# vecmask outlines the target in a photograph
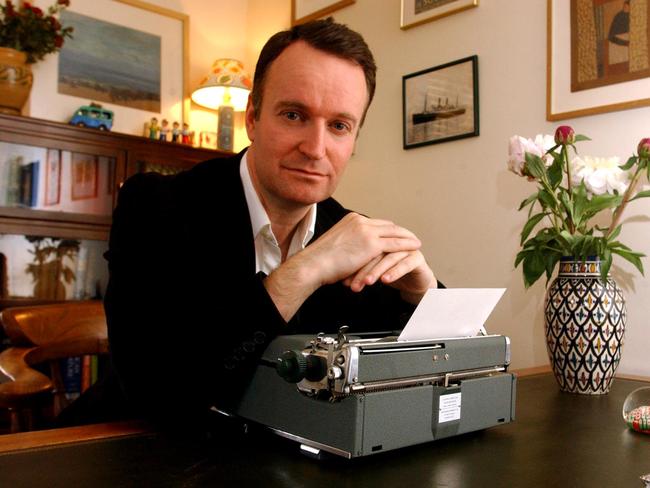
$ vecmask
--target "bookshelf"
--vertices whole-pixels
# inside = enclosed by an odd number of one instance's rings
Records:
[[[230,156],[231,153],[128,135],[77,127],[67,124],[26,117],[0,114],[0,309],[9,305],[38,303],[62,300],[97,298],[103,295],[107,279],[106,265],[102,255],[106,248],[111,224],[111,214],[117,198],[117,191],[125,179],[138,172],[151,171],[175,173],[207,159]]]

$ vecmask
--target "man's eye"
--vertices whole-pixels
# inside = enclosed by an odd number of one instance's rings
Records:
[[[350,129],[349,125],[342,122],[334,122],[332,125],[333,128],[337,131],[343,132],[346,131],[350,131]]]
[[[284,113],[285,118],[292,121],[301,119],[300,118],[300,116],[297,112],[293,111],[289,111]]]

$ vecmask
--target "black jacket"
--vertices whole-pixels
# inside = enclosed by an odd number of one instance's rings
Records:
[[[190,418],[199,422],[211,405],[230,407],[238,400],[264,349],[278,334],[334,332],[342,325],[350,325],[351,331],[390,330],[402,328],[404,316],[413,312],[413,306],[401,300],[395,289],[379,284],[355,293],[339,283],[322,287],[307,300],[287,325],[263,287],[263,277],[255,273],[255,251],[249,214],[239,174],[240,155],[231,158],[210,160],[176,176],[164,176],[153,173],[134,175],[122,187],[114,214],[107,257],[110,277],[105,300],[112,360],[120,382],[130,401],[145,415],[165,421]],[[348,211],[331,198],[318,204],[314,240],[340,220]]]

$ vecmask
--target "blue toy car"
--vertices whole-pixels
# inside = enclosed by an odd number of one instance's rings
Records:
[[[92,103],[87,106],[81,106],[72,117],[69,122],[72,125],[83,127],[96,128],[100,130],[111,130],[113,123],[114,114],[112,110],[104,109],[100,104]]]

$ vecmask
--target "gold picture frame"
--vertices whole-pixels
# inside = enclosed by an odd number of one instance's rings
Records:
[[[575,40],[572,47],[572,29],[577,31],[577,21],[571,19],[571,8],[576,6],[576,0],[547,0],[547,69],[546,120],[553,121],[650,106],[650,100],[647,96],[650,91],[650,77],[634,79],[623,79],[607,84],[595,84],[587,89],[572,90],[572,73],[575,74],[575,69],[572,65],[572,57],[577,49]],[[650,15],[647,21],[650,26]],[[642,0],[647,4],[650,0]],[[586,0],[580,0],[581,4]]]
[[[479,0],[401,0],[401,17],[400,28],[404,30],[460,12],[479,6]]]
[[[354,4],[356,0],[292,0],[291,19],[291,25],[293,26],[317,19],[333,12],[347,6]]]
[[[189,16],[185,14],[140,0],[115,0],[115,1],[148,11],[160,15],[172,18],[181,22],[182,30],[183,59],[182,64],[182,99],[182,121],[189,123],[189,117],[191,104],[189,82],[190,63],[189,50],[189,35],[190,31]]]

